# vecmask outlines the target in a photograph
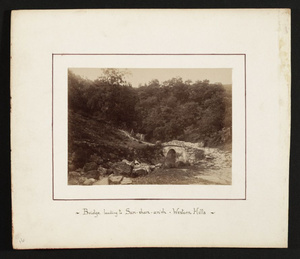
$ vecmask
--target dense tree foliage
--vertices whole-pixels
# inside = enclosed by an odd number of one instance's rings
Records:
[[[68,82],[69,86],[69,108],[75,111],[80,111],[112,123],[121,127],[131,127],[133,122],[135,121],[135,105],[137,102],[137,94],[130,84],[123,79],[124,74],[118,70],[112,69],[104,69],[103,72],[104,75],[93,81],[83,79],[70,71],[69,72]]]
[[[97,117],[121,127],[145,134],[148,141],[167,141],[176,139],[194,142],[203,141],[209,146],[222,144],[226,142],[231,142],[232,108],[231,86],[224,87],[222,84],[211,84],[208,80],[192,82],[189,80],[183,82],[182,78],[173,78],[167,81],[160,83],[156,78],[147,84],[134,88],[124,80],[124,73],[116,69],[105,69],[101,77],[93,81],[85,80],[69,71],[69,108],[75,111],[80,111]]]
[[[138,131],[145,133],[149,140],[159,140],[166,141],[174,139],[189,141],[203,141],[209,144],[218,144],[226,141],[230,141],[231,119],[231,89],[227,90],[220,84],[210,84],[208,80],[193,82],[189,81],[183,82],[182,78],[173,78],[160,84],[157,80],[153,80],[146,85],[142,86],[137,89],[139,101],[136,105],[136,112],[140,115]]]

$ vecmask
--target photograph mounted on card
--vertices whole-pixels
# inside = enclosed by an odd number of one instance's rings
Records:
[[[13,247],[17,249],[131,247],[288,247],[288,210],[290,118],[290,9],[276,9],[138,10],[95,10],[20,10],[12,12],[11,49],[11,132]]]
[[[52,55],[53,99],[52,115],[53,125],[53,169],[52,194],[54,200],[124,200],[129,199],[165,200],[172,199],[177,200],[246,199],[246,55],[238,53],[206,54],[117,54],[113,53],[95,54],[58,53]]]

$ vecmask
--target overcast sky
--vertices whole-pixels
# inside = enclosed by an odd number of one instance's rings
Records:
[[[193,82],[200,80],[202,81],[206,79],[210,81],[210,83],[215,83],[219,82],[223,84],[232,84],[232,69],[230,68],[195,68],[184,68],[186,69],[178,68],[173,69],[163,68],[129,68],[125,69],[119,69],[121,70],[125,70],[129,72],[129,76],[126,76],[126,81],[131,83],[133,87],[137,87],[141,84],[147,83],[153,79],[158,79],[160,83],[175,77],[182,77],[183,81],[190,80]],[[101,69],[97,68],[70,68],[71,71],[80,76],[92,80],[96,79],[102,75]]]

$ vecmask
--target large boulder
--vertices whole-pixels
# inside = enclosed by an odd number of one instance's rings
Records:
[[[132,184],[132,180],[129,178],[124,177],[120,184],[123,185],[125,185]]]
[[[132,170],[131,176],[134,177],[143,176],[148,174],[146,169],[144,168],[136,168]]]
[[[72,171],[70,172],[69,173],[69,177],[80,177],[81,176],[80,172]]]
[[[68,185],[79,185],[79,183],[78,179],[74,178],[70,178],[68,181]]]
[[[128,165],[132,167],[134,166],[134,161],[131,161],[131,162],[125,159],[123,159],[122,162],[127,164]]]
[[[88,178],[90,179],[86,179],[83,183],[83,185],[94,185],[92,184],[96,182],[97,181],[93,178]]]
[[[102,178],[102,179],[97,181],[92,184],[94,185],[109,185],[109,182],[108,177],[104,177],[106,178]]]
[[[114,173],[113,169],[109,168],[108,167],[106,174],[106,175],[110,175]]]
[[[158,163],[156,164],[155,165],[156,168],[161,168],[162,167],[162,163]]]
[[[156,169],[156,166],[154,165],[150,165],[151,172],[152,171]]]
[[[78,180],[79,184],[83,184],[87,179],[88,178],[82,176],[78,178]]]
[[[108,177],[109,183],[110,184],[120,184],[123,178],[124,177],[120,175],[118,176],[110,176]]]
[[[111,168],[112,167],[114,163],[113,163],[110,161],[108,161],[107,164],[107,166]]]
[[[148,172],[146,173],[150,173],[152,171],[151,166],[151,165],[145,163],[141,163],[139,167],[145,168],[144,169]]]
[[[87,172],[93,170],[97,170],[98,166],[96,162],[89,162],[91,163],[86,163],[83,168],[84,171]]]
[[[105,168],[101,166],[99,166],[97,170],[101,176],[107,175],[108,174],[108,170]]]
[[[132,171],[131,176],[134,177],[142,176],[146,175],[151,172],[151,169],[149,165],[145,164],[142,164],[134,166],[133,170]]]
[[[113,164],[111,169],[112,169],[114,174],[116,175],[120,175],[129,176],[131,174],[132,170],[132,166],[131,166],[124,162],[118,162]]]
[[[87,178],[91,178],[98,179],[100,175],[98,170],[92,170],[87,172],[83,175]]]

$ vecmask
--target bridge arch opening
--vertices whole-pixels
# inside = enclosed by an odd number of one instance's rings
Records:
[[[165,160],[165,166],[169,168],[175,167],[176,159],[176,151],[174,149],[170,149],[167,153]]]

